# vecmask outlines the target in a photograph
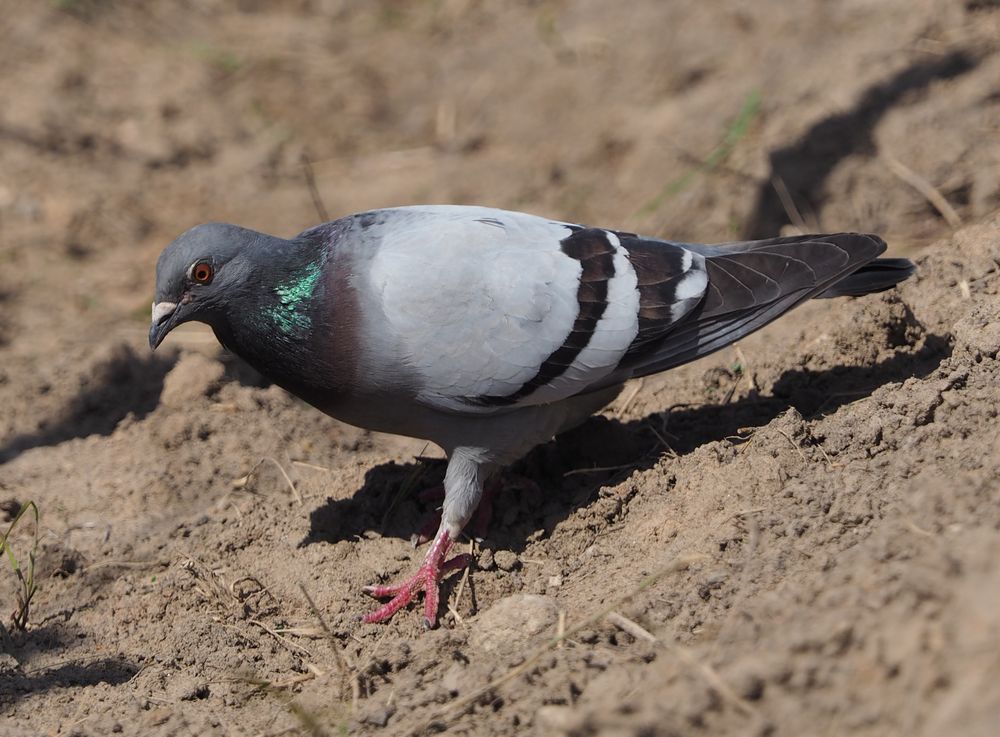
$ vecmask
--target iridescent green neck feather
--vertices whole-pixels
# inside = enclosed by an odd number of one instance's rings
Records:
[[[292,334],[311,328],[311,320],[306,309],[306,304],[312,296],[321,273],[320,267],[315,263],[309,263],[289,280],[275,287],[274,291],[277,297],[277,303],[265,309],[265,313],[283,333]]]

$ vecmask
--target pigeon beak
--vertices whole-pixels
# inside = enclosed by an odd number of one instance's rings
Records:
[[[176,324],[177,310],[177,303],[164,301],[152,304],[152,316],[149,337],[150,348],[155,350],[165,337]]]

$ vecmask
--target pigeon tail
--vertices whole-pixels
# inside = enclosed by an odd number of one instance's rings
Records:
[[[854,272],[814,298],[818,299],[851,296],[856,297],[888,290],[911,276],[917,268],[910,260],[903,258],[878,258]]]
[[[904,259],[877,259],[887,246],[879,236],[851,233],[796,236],[712,246],[683,244],[704,257],[708,283],[703,301],[660,340],[642,348],[621,364],[631,378],[662,371],[700,358],[726,346],[765,326],[794,307],[811,298],[856,295],[887,289],[910,275],[914,266]]]

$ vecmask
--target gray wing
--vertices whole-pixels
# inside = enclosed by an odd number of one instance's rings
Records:
[[[366,276],[366,290],[377,295],[383,321],[372,330],[391,334],[395,353],[384,360],[404,363],[412,374],[418,401],[438,409],[467,414],[490,414],[523,406],[557,401],[587,391],[614,372],[635,342],[651,340],[699,304],[707,281],[701,256],[680,246],[663,243],[637,263],[622,241],[633,236],[493,209],[465,207],[422,207],[385,210],[360,215],[373,255]]]

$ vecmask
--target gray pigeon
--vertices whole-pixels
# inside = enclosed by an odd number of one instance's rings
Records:
[[[175,326],[195,319],[211,326],[220,342],[278,385],[335,418],[363,428],[426,439],[439,445],[448,455],[441,527],[415,576],[397,585],[369,587],[370,594],[393,599],[364,620],[385,621],[423,590],[427,626],[436,624],[440,576],[467,563],[466,555],[447,559],[450,548],[478,506],[487,479],[540,443],[576,425],[614,398],[625,381],[678,366],[735,342],[812,297],[857,296],[888,289],[913,274],[914,265],[905,259],[878,259],[887,246],[878,236],[848,233],[797,236],[711,246],[667,241],[484,207],[424,206],[367,211],[314,227],[288,240],[227,224],[207,223],[190,229],[165,248],[159,259],[149,341],[154,350]]]

